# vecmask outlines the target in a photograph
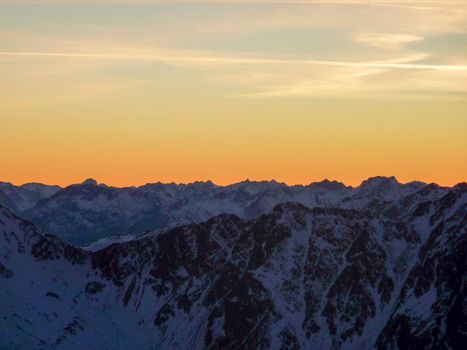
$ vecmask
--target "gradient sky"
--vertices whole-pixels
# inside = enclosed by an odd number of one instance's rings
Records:
[[[365,178],[376,175],[394,175],[401,181],[419,180],[448,185],[467,180],[467,1],[354,0],[344,1],[182,1],[0,0],[0,179],[18,184],[32,181],[67,185],[92,176],[99,181],[118,186],[143,184],[149,182],[189,182],[209,179],[220,185],[245,180],[273,180],[304,184],[328,178],[355,185]]]

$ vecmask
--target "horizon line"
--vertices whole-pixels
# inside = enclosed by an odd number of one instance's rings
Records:
[[[457,185],[466,183],[466,181],[460,181],[451,186],[445,185],[441,185],[436,182],[427,182],[419,180],[413,180],[405,182],[400,182],[396,176],[375,175],[367,178],[363,178],[359,184],[354,186],[346,184],[344,181],[334,180],[327,178],[320,180],[307,183],[288,183],[283,181],[279,181],[275,179],[253,180],[246,178],[242,180],[225,184],[219,184],[211,180],[196,180],[189,182],[165,182],[159,181],[151,182],[147,182],[140,185],[129,185],[121,186],[113,185],[98,181],[91,177],[86,179],[81,182],[75,182],[64,185],[51,184],[35,181],[25,182],[20,184],[9,181],[0,181],[0,184],[9,184],[16,187],[20,187],[28,185],[35,184],[54,187],[58,187],[62,189],[83,184],[89,181],[95,182],[98,186],[102,185],[107,187],[120,189],[129,188],[138,188],[150,185],[166,185],[187,186],[197,184],[211,184],[217,187],[229,187],[244,183],[274,183],[290,187],[306,187],[315,184],[325,183],[328,182],[341,184],[349,188],[358,188],[365,182],[369,180],[378,178],[389,179],[394,179],[398,184],[405,185],[413,183],[422,183],[426,185],[435,185],[444,188],[451,188],[457,186]]]

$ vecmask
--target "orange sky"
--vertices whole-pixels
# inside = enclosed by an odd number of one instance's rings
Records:
[[[378,102],[371,109],[366,102],[341,101],[331,109],[329,101],[304,106],[305,102],[284,103],[275,107],[255,104],[238,109],[232,101],[216,109],[219,113],[215,119],[201,121],[190,114],[172,118],[165,123],[155,117],[136,122],[130,114],[123,113],[119,118],[109,118],[113,121],[98,127],[91,118],[58,117],[47,124],[41,117],[24,115],[22,121],[30,127],[29,131],[11,122],[9,130],[2,138],[3,148],[11,151],[1,153],[2,179],[18,183],[34,181],[64,185],[79,182],[88,177],[93,177],[102,182],[117,186],[139,185],[149,182],[190,182],[198,180],[211,180],[219,184],[227,184],[248,178],[252,180],[274,179],[291,184],[305,184],[326,178],[338,180],[355,186],[365,178],[377,175],[394,175],[404,182],[415,180],[451,185],[465,180],[467,172],[465,129],[467,121],[462,114],[462,104],[451,112],[451,116],[441,120],[438,116],[454,106],[451,102],[443,105],[428,102],[423,105],[394,102]],[[285,124],[281,116],[288,112],[289,116]],[[256,118],[250,118],[247,111],[253,111]],[[409,117],[410,112],[423,117]],[[191,113],[203,114],[191,108]],[[80,117],[81,111],[74,111]]]
[[[393,175],[403,182],[415,180],[450,185],[467,180],[467,4],[450,1],[397,5],[379,6],[363,1],[351,4],[339,1],[326,4],[280,4],[264,1],[261,5],[223,1],[228,4],[150,4],[118,4],[110,0],[103,5],[89,0],[83,5],[71,0],[67,6],[54,5],[52,1],[31,5],[4,4],[0,1],[0,180],[16,183],[37,182],[64,185],[80,182],[89,177],[114,186],[140,185],[149,182],[189,182],[204,180],[227,184],[244,180],[275,180],[293,184],[305,184],[327,178],[354,185],[371,176]]]

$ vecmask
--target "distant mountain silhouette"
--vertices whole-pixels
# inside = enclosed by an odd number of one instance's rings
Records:
[[[244,218],[255,218],[270,211],[278,204],[286,202],[297,202],[310,207],[333,207],[357,209],[375,207],[386,202],[396,202],[404,197],[421,189],[428,185],[420,182],[401,184],[393,177],[374,177],[366,180],[358,187],[354,188],[335,181],[326,180],[305,185],[290,186],[274,181],[246,181],[226,186],[218,186],[211,182],[196,182],[189,184],[166,184],[158,183],[135,187],[118,188],[100,184],[95,179],[88,179],[81,183],[62,188],[55,186],[36,185],[36,190],[32,196],[28,185],[18,186],[7,184],[0,185],[0,204],[7,206],[19,215],[30,220],[46,232],[52,233],[73,244],[86,244],[95,240],[116,235],[139,234],[149,231],[159,230],[184,223],[201,222],[219,214],[228,213]]]

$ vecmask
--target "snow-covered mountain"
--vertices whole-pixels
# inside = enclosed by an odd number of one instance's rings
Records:
[[[291,186],[273,181],[254,182],[247,181],[227,186],[218,186],[210,182],[197,182],[185,185],[169,184],[149,184],[140,187],[118,188],[96,183],[93,179],[55,191],[49,196],[38,201],[32,206],[12,206],[0,200],[0,204],[6,205],[19,215],[28,219],[45,231],[56,235],[73,244],[86,244],[94,240],[116,235],[141,234],[148,231],[172,227],[182,224],[203,222],[214,216],[224,213],[234,214],[242,218],[256,218],[270,211],[278,204],[288,202],[297,202],[311,208],[315,207],[355,209],[372,207],[376,210],[389,202],[396,203],[402,198],[428,185],[421,183],[400,184],[394,177],[375,177],[364,181],[361,186],[353,188],[334,181],[324,181],[304,186]]]
[[[361,200],[363,189],[342,189],[356,196],[354,209],[332,207],[310,208],[296,202],[279,204],[266,214],[249,219],[230,214],[223,214],[202,222],[175,227],[167,231],[113,244],[96,251],[84,250],[68,244],[54,236],[44,234],[31,223],[20,218],[4,207],[0,208],[0,348],[43,349],[317,349],[463,349],[467,341],[467,184],[460,184],[450,189],[414,184],[415,189],[405,192],[385,190],[389,198],[370,200],[365,206]],[[248,196],[255,192],[243,183],[238,186],[247,188],[240,192],[228,188],[226,196]],[[270,186],[278,193],[288,193],[282,185],[265,183],[253,187]],[[112,195],[112,189],[102,186],[102,199]],[[84,199],[86,185],[64,190],[77,190]],[[314,190],[311,186],[297,191],[301,193]],[[175,187],[165,192],[167,197],[179,188]],[[190,189],[195,197],[196,187]]]
[[[50,197],[61,189],[59,186],[52,186],[35,183],[30,183],[19,186],[16,186],[7,182],[0,182],[0,204],[7,207],[17,213],[21,213],[32,208],[43,199]]]

